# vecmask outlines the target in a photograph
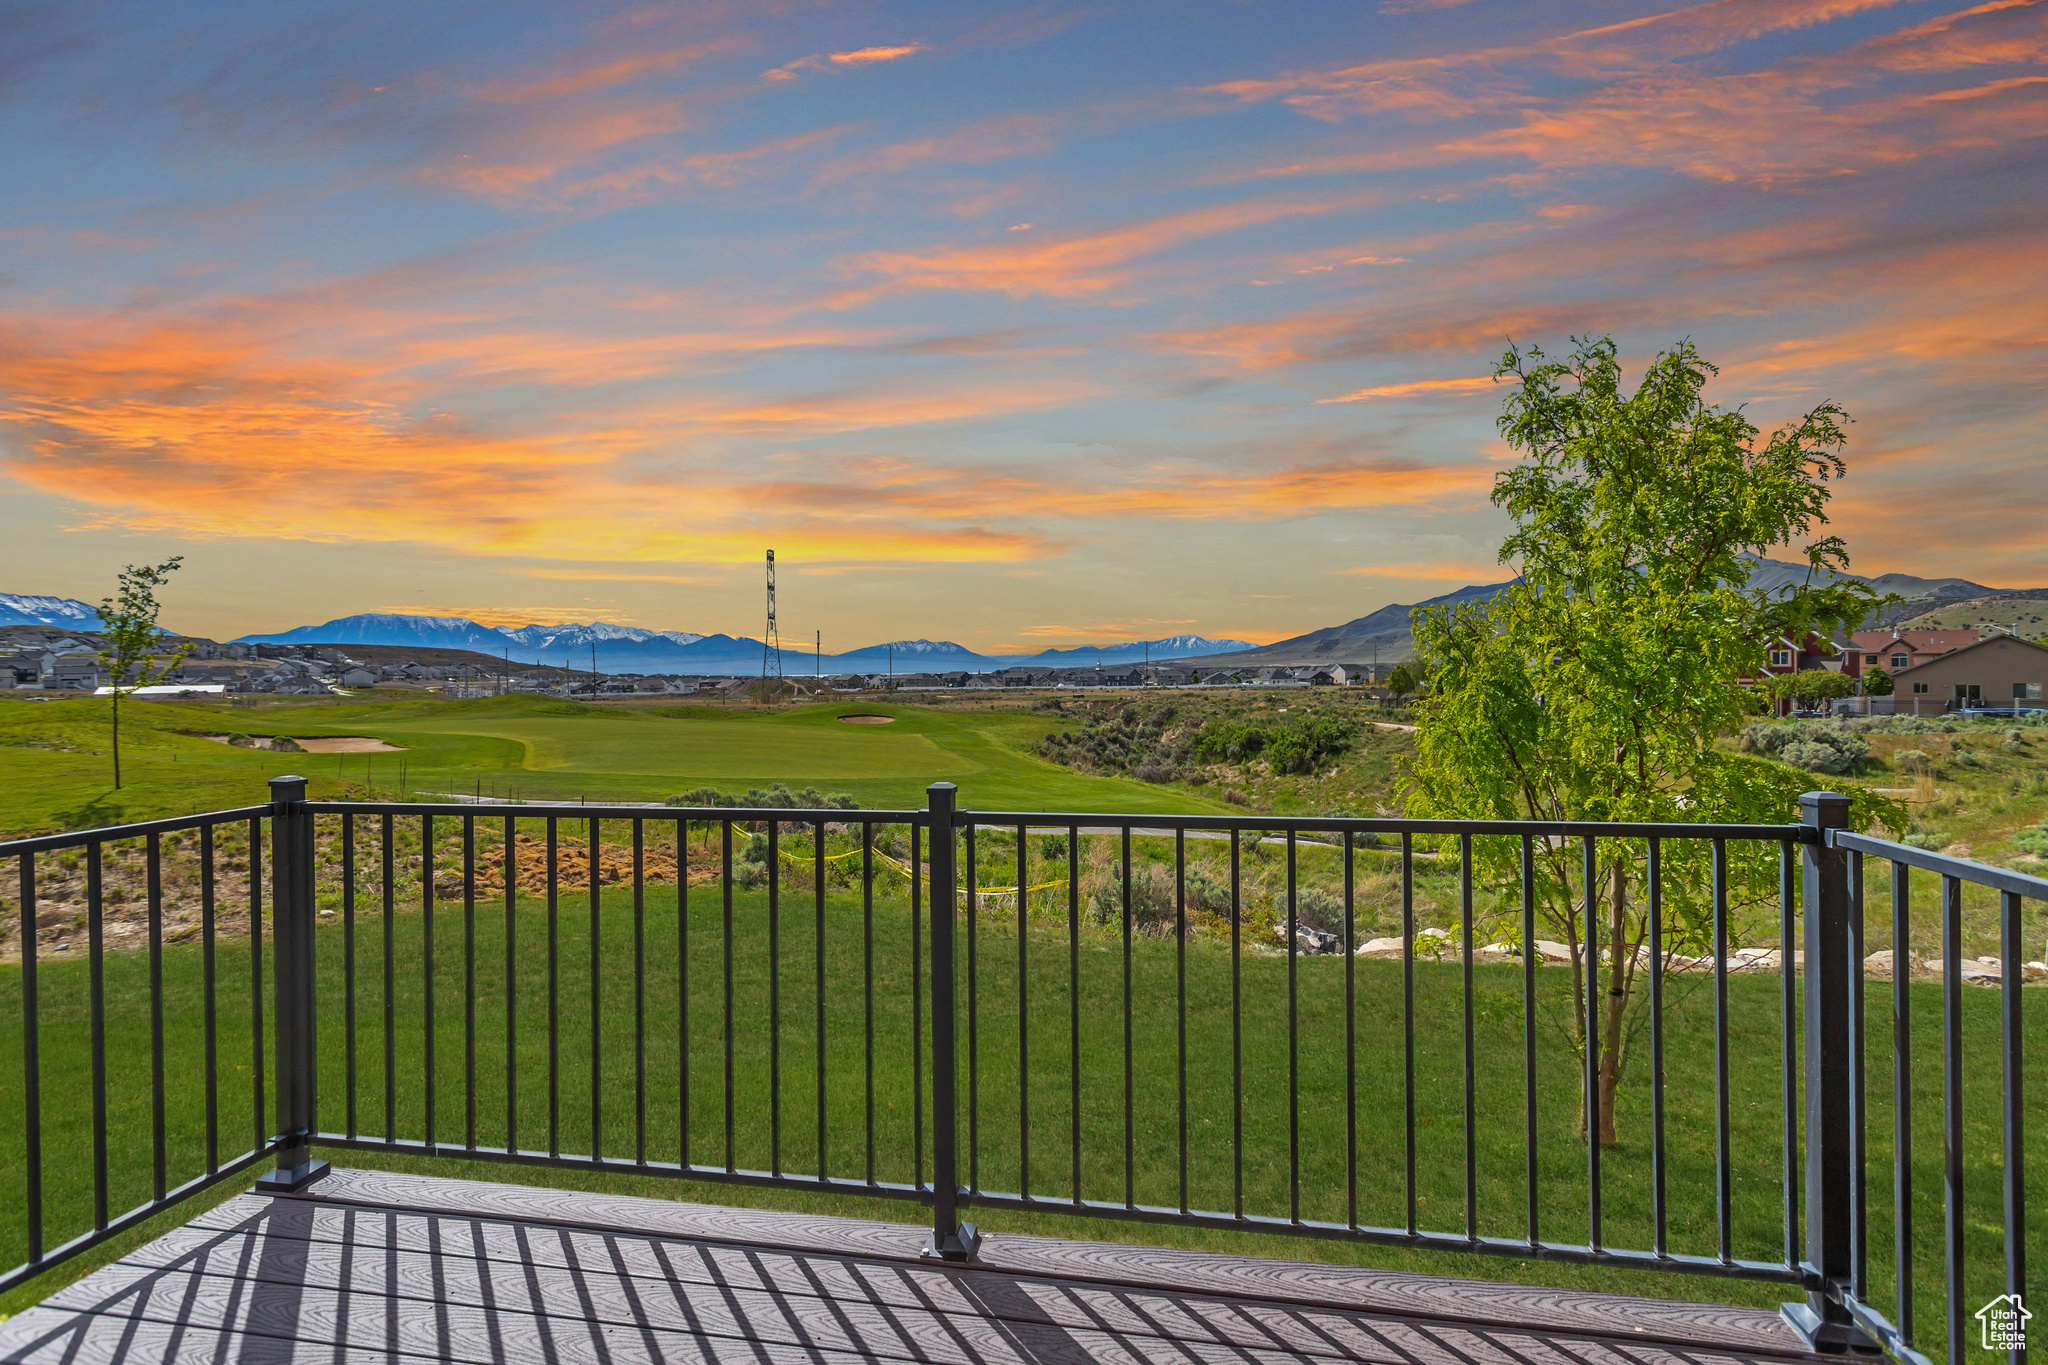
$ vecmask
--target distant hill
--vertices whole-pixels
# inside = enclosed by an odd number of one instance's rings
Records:
[[[1392,604],[1342,625],[1324,628],[1266,646],[1231,652],[1179,657],[1184,661],[1257,667],[1290,666],[1336,662],[1389,662],[1407,658],[1413,651],[1411,613],[1423,608],[1490,599],[1515,580],[1501,583],[1469,586],[1414,604]]]
[[[1930,607],[1895,623],[1902,629],[1923,630],[1951,630],[1990,626],[2005,627],[2023,639],[2048,643],[2048,589],[2029,589],[1965,599],[1923,598],[1908,604],[1914,607]]]
[[[95,608],[90,604],[78,600],[47,596],[0,594],[0,626],[20,624],[53,626],[61,628],[97,630],[99,623]]]
[[[1290,666],[1336,662],[1390,662],[1412,656],[1414,646],[1411,619],[1416,610],[1490,599],[1516,581],[1467,586],[1414,604],[1392,604],[1342,625],[1324,628],[1269,645],[1223,656],[1213,654],[1182,659],[1204,663],[1258,666]],[[1883,591],[1914,599],[1920,610],[1957,598],[1975,598],[2007,592],[1959,578],[1925,579],[1899,572],[1873,577],[1849,574]],[[1829,582],[1836,576],[1828,571],[1815,575],[1808,565],[1745,555],[1752,565],[1750,587],[1774,592],[1812,582]]]

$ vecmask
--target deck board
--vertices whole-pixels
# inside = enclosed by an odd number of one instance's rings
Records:
[[[789,1365],[1732,1365],[1810,1360],[1774,1316],[1753,1310],[1402,1275],[1307,1263],[1010,1235],[992,1236],[973,1267],[921,1261],[922,1227],[347,1169],[290,1196],[238,1195],[0,1325],[0,1361],[437,1361],[635,1365],[672,1362]]]

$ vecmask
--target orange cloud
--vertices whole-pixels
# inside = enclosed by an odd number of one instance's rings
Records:
[[[1314,400],[1316,405],[1350,403],[1382,398],[1399,398],[1434,395],[1458,395],[1488,392],[1499,382],[1490,376],[1417,381],[1364,388],[1341,396]]]
[[[1993,0],[1864,41],[1750,70],[1703,66],[1694,59],[1770,33],[1814,27],[1901,0],[1713,0],[1664,13],[1521,44],[1470,49],[1220,85],[1210,91],[1243,102],[1280,100],[1309,116],[1333,124],[1370,116],[1395,116],[1415,124],[1494,122],[1500,126],[1285,163],[1261,174],[1352,174],[1478,159],[1520,157],[1547,171],[1624,165],[1661,168],[1704,179],[1763,183],[1837,175],[1983,143],[1982,122],[1991,117],[2008,136],[2040,128],[2039,110],[1953,110],[1943,105],[2008,95],[2017,86],[1993,82],[1967,92],[1872,88],[1887,75],[1941,76],[1999,64],[2038,66],[2048,53],[2048,28],[2035,0]],[[1558,94],[1559,77],[1582,87]]]
[[[809,55],[764,72],[763,79],[774,81],[790,81],[805,73],[868,65],[897,60],[931,50],[927,44],[914,42],[906,44],[870,46],[846,51]]]
[[[1017,156],[1042,154],[1054,150],[1059,121],[1046,114],[1024,113],[999,116],[975,122],[947,133],[906,141],[839,157],[820,169],[816,179],[823,184],[863,181],[878,176],[895,175],[936,165],[984,164]]]
[[[1326,213],[1357,200],[1314,202],[1250,201],[1203,208],[1095,234],[1007,239],[974,247],[924,252],[874,252],[851,258],[847,268],[885,277],[891,289],[955,290],[1072,297],[1102,294],[1131,280],[1130,263],[1187,243],[1293,217]]]
[[[675,481],[649,477],[643,443],[586,441],[580,432],[499,436],[442,415],[417,416],[368,363],[288,362],[252,338],[204,328],[160,326],[108,340],[81,324],[0,330],[0,386],[12,399],[4,415],[20,440],[4,467],[25,485],[92,509],[82,523],[180,534],[348,542],[414,541],[460,552],[588,561],[745,562],[757,556],[765,529],[812,558],[922,562],[1016,561],[1046,554],[1052,543],[1034,531],[896,517],[828,518],[777,500],[770,490],[704,468]]]
[[[1153,466],[1120,474],[1098,467],[1040,472],[982,468],[939,468],[878,461],[856,471],[860,477],[848,481],[784,480],[765,486],[778,501],[833,511],[846,517],[908,513],[948,519],[974,519],[1010,516],[1054,522],[1083,518],[1141,518],[1256,521],[1284,518],[1341,509],[1400,506],[1471,506],[1483,502],[1492,485],[1493,472],[1486,464],[1431,465],[1389,459],[1287,466],[1266,471],[1226,472],[1190,466]]]
[[[618,55],[581,56],[563,61],[546,74],[525,79],[496,82],[475,89],[474,97],[494,103],[519,104],[555,101],[590,95],[654,76],[666,76],[706,58],[731,52],[747,45],[738,35],[728,35],[714,40],[660,47]]]

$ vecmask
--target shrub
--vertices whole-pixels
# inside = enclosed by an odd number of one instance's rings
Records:
[[[1141,781],[1149,783],[1164,783],[1172,780],[1174,774],[1171,766],[1161,761],[1149,759],[1136,765],[1132,771],[1132,775]]]
[[[1298,923],[1303,926],[1341,935],[1344,927],[1344,905],[1340,896],[1322,887],[1313,885],[1300,885],[1296,890],[1295,910]]]
[[[734,803],[716,788],[705,786],[665,798],[664,804],[669,807],[712,808],[730,805]]]
[[[1932,851],[1939,850],[1946,843],[1940,835],[1926,831],[1909,831],[1900,841],[1911,847]]]
[[[2040,826],[2020,831],[2015,838],[2016,845],[2024,851],[2043,857],[2048,857],[2048,822]]]
[[[227,740],[228,744],[235,747],[254,747],[254,742],[248,734],[236,733],[229,736]]]
[[[1899,750],[1895,755],[1895,761],[1901,771],[1916,774],[1931,773],[1933,767],[1931,757],[1927,752],[1915,749]]]
[[[1135,864],[1132,869],[1130,908],[1134,929],[1148,933],[1169,932],[1176,918],[1176,901],[1172,875],[1165,866],[1158,864]],[[1114,865],[1107,879],[1097,886],[1090,899],[1091,915],[1098,924],[1119,925],[1122,919],[1124,891],[1121,865]]]
[[[1195,867],[1188,870],[1184,881],[1189,907],[1227,916],[1231,907],[1230,887],[1201,868]]]
[[[280,736],[271,738],[270,746],[272,751],[279,752],[301,753],[306,752],[293,738]]]
[[[1785,746],[1779,756],[1786,763],[1808,771],[1825,774],[1841,774],[1852,770],[1859,756],[1844,749],[1816,741],[1801,739]]]
[[[1784,723],[1754,722],[1744,728],[1740,738],[1741,746],[1750,751],[1773,755],[1793,766],[1818,773],[1840,774],[1852,771],[1868,755],[1868,742],[1853,722],[1802,722]]]
[[[1243,791],[1233,788],[1227,788],[1223,794],[1223,798],[1226,803],[1235,805],[1244,806],[1249,804],[1248,796]]]
[[[1064,861],[1068,855],[1068,837],[1063,834],[1053,834],[1042,837],[1040,844],[1041,857],[1048,861]]]
[[[1960,767],[1973,768],[1979,768],[1985,766],[1984,761],[1975,754],[1965,749],[1958,749],[1952,753],[1952,761]]]

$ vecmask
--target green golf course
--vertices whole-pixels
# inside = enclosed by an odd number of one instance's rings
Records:
[[[734,795],[779,783],[846,793],[867,808],[921,806],[926,785],[943,779],[960,785],[962,802],[979,808],[1154,813],[1227,809],[1188,792],[1120,778],[1083,775],[1035,756],[1033,746],[1048,732],[1071,722],[1017,710],[958,710],[857,700],[794,708],[685,706],[618,707],[526,696],[463,701],[405,699],[225,708],[217,704],[130,701],[122,709],[124,785],[115,791],[111,778],[109,701],[85,698],[40,703],[0,699],[0,834],[71,829],[259,802],[266,778],[289,771],[310,777],[316,798],[362,788],[421,796],[476,794],[535,801],[659,800],[700,786]],[[353,738],[382,741],[387,751],[365,753],[280,753],[232,746],[206,736],[228,733],[309,740]]]

